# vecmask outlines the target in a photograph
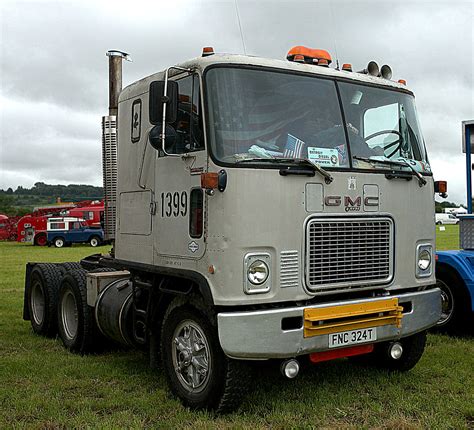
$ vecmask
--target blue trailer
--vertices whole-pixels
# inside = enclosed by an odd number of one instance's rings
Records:
[[[438,285],[442,292],[442,315],[437,325],[438,328],[448,331],[474,329],[474,214],[472,216],[471,157],[474,147],[474,121],[466,121],[462,122],[463,130],[463,150],[466,154],[467,204],[468,215],[459,215],[460,221],[459,226],[460,250],[436,251],[436,276]]]
[[[437,281],[442,293],[442,313],[441,318],[438,323],[438,327],[451,331],[458,329],[465,329],[470,324],[474,311],[474,250],[449,250],[449,251],[437,251],[436,274]]]

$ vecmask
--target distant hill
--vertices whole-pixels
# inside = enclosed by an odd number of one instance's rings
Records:
[[[53,204],[59,201],[64,202],[77,202],[85,200],[99,200],[103,199],[103,188],[85,184],[53,185],[46,184],[42,182],[36,182],[32,188],[25,188],[19,185],[16,190],[9,188],[6,190],[0,189],[0,212],[9,216],[20,215],[32,211],[34,207],[45,205]]]

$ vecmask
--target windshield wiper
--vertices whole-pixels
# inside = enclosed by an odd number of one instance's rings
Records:
[[[319,173],[324,177],[326,184],[330,184],[333,180],[333,176],[319,165],[320,164],[312,163],[309,159],[303,158],[280,158],[274,157],[276,158],[252,158],[242,159],[235,162],[238,163],[242,163],[255,161],[262,162],[271,162],[283,164],[288,163],[307,166],[311,168]]]
[[[368,162],[373,163],[377,163],[389,165],[395,165],[407,167],[417,176],[419,183],[420,187],[426,185],[427,182],[421,174],[412,166],[408,163],[403,161],[396,161],[385,159],[376,159],[368,157],[365,157],[353,156],[353,158],[359,160]]]

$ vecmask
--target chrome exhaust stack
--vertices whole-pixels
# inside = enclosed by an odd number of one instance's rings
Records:
[[[102,116],[102,152],[104,199],[104,223],[103,227],[105,240],[108,241],[114,240],[115,236],[116,216],[116,199],[117,177],[117,125],[118,103],[119,96],[122,89],[122,60],[132,61],[130,57],[126,52],[111,50],[106,53],[109,58],[109,116]]]

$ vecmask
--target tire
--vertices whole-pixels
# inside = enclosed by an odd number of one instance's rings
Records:
[[[101,243],[100,239],[96,236],[93,236],[89,239],[89,243],[91,247],[96,247],[100,245]]]
[[[440,221],[436,222],[436,225],[441,225],[442,223],[443,222]]]
[[[82,268],[79,262],[65,262],[59,264],[60,270],[64,271],[63,272],[63,274],[65,274],[70,271],[82,269]]]
[[[64,238],[60,237],[56,237],[55,239],[54,237],[53,243],[56,248],[61,248],[65,246],[65,242]]]
[[[370,353],[372,361],[377,367],[393,371],[405,372],[413,368],[421,358],[425,349],[426,339],[426,331],[423,331],[414,335],[400,339],[398,342],[403,346],[403,353],[399,359],[394,359],[390,356],[388,348],[392,342],[377,344],[375,346],[375,350],[371,355]]]
[[[443,332],[455,333],[466,328],[466,324],[469,313],[469,306],[470,300],[466,293],[466,287],[463,281],[454,273],[441,267],[436,269],[437,286],[441,289],[442,311],[441,318],[433,329]]]
[[[80,354],[87,354],[95,351],[100,341],[99,332],[94,319],[93,309],[87,305],[86,277],[87,272],[83,269],[71,270],[63,276],[59,292],[57,312],[58,332],[63,344],[69,351]]]
[[[31,273],[29,285],[26,292],[26,299],[32,328],[35,333],[44,336],[53,337],[57,332],[57,321],[56,317],[57,309],[57,300],[61,277],[61,271],[57,265],[48,263],[36,264]]]
[[[34,241],[34,245],[39,246],[46,246],[47,244],[47,238],[46,234],[42,233],[36,235]]]
[[[186,299],[181,297],[174,300],[167,309],[163,321],[161,336],[161,354],[164,372],[169,386],[172,393],[179,398],[184,405],[193,409],[201,409],[212,410],[218,413],[226,413],[231,412],[238,408],[248,390],[250,378],[249,368],[244,362],[228,359],[220,347],[214,315],[202,305],[202,301],[197,298]]]

